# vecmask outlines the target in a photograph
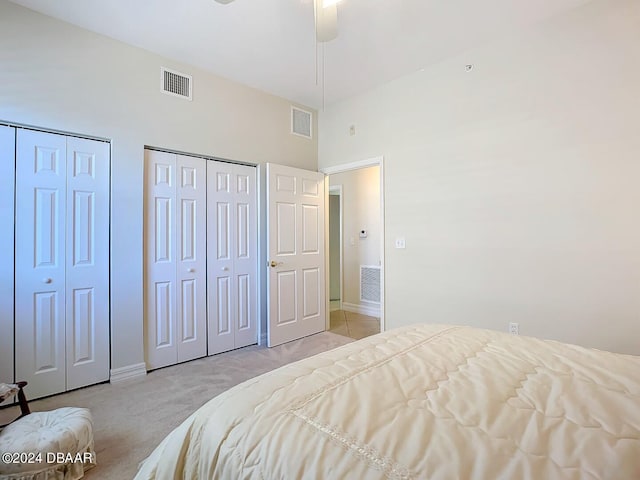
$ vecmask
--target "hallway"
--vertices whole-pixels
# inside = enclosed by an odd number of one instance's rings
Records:
[[[375,317],[360,314],[343,310],[335,310],[330,313],[330,332],[356,339],[364,338],[375,334],[380,333],[380,319]]]

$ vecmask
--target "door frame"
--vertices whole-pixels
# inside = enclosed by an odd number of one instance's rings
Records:
[[[344,229],[343,218],[344,213],[343,206],[343,185],[338,185],[330,186],[327,182],[328,196],[339,196],[339,236],[340,240],[339,245],[339,289],[340,293],[339,304],[339,309],[342,309],[342,305],[344,296],[343,261],[343,233]],[[327,217],[330,225],[330,211],[328,206],[327,209]],[[329,278],[329,285],[331,281],[330,274],[331,272],[330,267],[327,271],[327,275]],[[328,227],[328,235],[330,235],[330,226]],[[330,256],[330,244],[329,246],[329,258]],[[329,298],[329,306],[331,302],[331,298]],[[326,330],[330,329],[328,325]]]
[[[385,219],[384,199],[385,195],[384,182],[384,156],[378,156],[362,160],[353,162],[320,168],[319,171],[328,176],[328,175],[375,166],[379,166],[380,184],[380,252],[381,272],[380,270],[381,284],[380,319],[380,332],[386,331],[385,316]],[[330,330],[330,282],[328,273],[325,280],[326,286],[326,330]],[[326,270],[329,274],[329,253],[328,247],[329,239],[329,232],[328,215],[326,215],[325,222],[325,260]],[[329,194],[329,182],[325,182],[326,188],[325,193],[326,209],[328,212]]]
[[[16,131],[15,127],[5,125],[0,123],[0,229],[6,233],[0,236],[0,328],[3,332],[0,342],[0,382],[9,383],[14,383],[14,275],[15,271],[14,264],[15,246],[14,242],[15,194],[15,161]],[[14,403],[15,398],[13,396],[0,403],[0,405],[8,405]]]

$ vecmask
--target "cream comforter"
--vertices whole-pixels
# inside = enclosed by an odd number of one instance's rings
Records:
[[[136,479],[376,479],[380,478],[461,479],[640,479],[640,357],[621,355],[553,342],[463,327],[416,325],[383,333],[284,367],[237,386],[208,402],[171,433],[142,465]]]

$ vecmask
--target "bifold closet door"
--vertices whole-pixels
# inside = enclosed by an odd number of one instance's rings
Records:
[[[68,390],[109,380],[109,200],[109,167],[110,147],[109,143],[67,136],[66,235],[66,286],[66,386]]]
[[[109,254],[108,250],[109,218],[109,147],[108,143],[28,130],[18,129],[16,155],[15,336],[16,379],[29,381],[30,398],[35,398],[107,380],[109,376],[109,323],[108,310]]]
[[[209,355],[257,343],[257,215],[256,168],[220,162],[207,162],[208,189],[207,206],[208,252],[207,256],[208,298],[208,321]]]
[[[16,378],[29,382],[29,394],[31,398],[58,393],[66,390],[65,307],[66,178],[67,174],[66,153],[66,137],[58,135],[19,129],[17,141],[16,174],[16,266],[15,320]]]
[[[206,317],[206,161],[203,159],[150,150],[145,150],[146,175],[145,242],[146,255],[145,266],[145,317],[147,362],[149,369],[158,368],[204,356],[207,352]]]
[[[15,129],[7,126],[0,126],[0,333],[0,383],[14,383],[14,378],[14,191],[15,169]]]

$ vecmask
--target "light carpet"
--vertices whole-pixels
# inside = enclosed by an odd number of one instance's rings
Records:
[[[84,478],[92,480],[123,480],[133,478],[140,462],[146,458],[164,437],[204,403],[231,387],[256,376],[284,365],[351,342],[354,340],[328,331],[272,348],[253,346],[213,356],[154,371],[142,378],[114,384],[102,384],[47,398],[30,402],[31,411],[44,411],[66,406],[88,407],[91,411],[94,419],[94,437],[98,466],[88,471]],[[17,406],[0,410],[0,424],[5,423],[17,416]],[[25,390],[28,397],[28,385]]]

